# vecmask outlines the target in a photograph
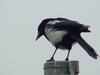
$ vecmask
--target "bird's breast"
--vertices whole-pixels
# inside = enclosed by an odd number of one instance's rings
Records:
[[[55,44],[61,42],[63,39],[64,35],[68,34],[67,33],[67,31],[63,30],[59,30],[59,31],[52,28],[50,28],[46,27],[45,29],[45,33],[50,42],[55,46]]]

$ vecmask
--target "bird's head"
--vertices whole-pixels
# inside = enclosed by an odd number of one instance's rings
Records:
[[[45,28],[45,26],[48,22],[53,20],[53,18],[47,18],[49,19],[44,19],[40,24],[38,27],[38,34],[36,38],[37,41],[41,36],[45,34],[44,30]]]
[[[42,22],[41,23],[38,27],[38,34],[36,38],[37,41],[44,33],[45,24],[44,21]]]

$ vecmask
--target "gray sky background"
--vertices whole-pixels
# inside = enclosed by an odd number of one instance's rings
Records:
[[[78,21],[81,23],[92,26],[91,27],[90,30],[93,32],[91,33],[82,34],[83,38],[88,41],[89,44],[94,47],[99,55],[100,55],[100,1],[98,0],[0,0],[0,75],[43,75],[43,65],[45,62],[45,61],[49,59],[53,53],[55,48],[43,37],[42,37],[36,42],[35,43],[35,39],[37,35],[37,28],[40,23],[44,18],[53,17],[62,17]],[[89,56],[87,54],[77,43],[76,45],[74,45],[70,54],[70,60],[79,60],[80,62],[80,71],[79,75],[96,75],[100,74],[100,57],[97,59],[99,60],[95,60]],[[55,59],[58,60],[64,60],[66,56],[67,51],[64,51],[58,50],[55,56]]]

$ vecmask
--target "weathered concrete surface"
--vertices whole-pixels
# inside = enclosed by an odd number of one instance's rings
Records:
[[[79,71],[79,62],[77,61],[51,61],[44,64],[44,75],[78,75]]]

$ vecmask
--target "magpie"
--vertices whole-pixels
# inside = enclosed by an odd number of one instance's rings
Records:
[[[68,62],[69,58],[69,54],[72,47],[74,43],[78,43],[89,55],[95,59],[97,59],[98,54],[96,52],[81,36],[81,33],[84,32],[92,32],[87,28],[91,27],[87,25],[84,25],[80,23],[79,22],[64,18],[47,18],[43,20],[38,27],[38,35],[36,39],[37,41],[43,34],[49,42],[51,42],[52,45],[56,48],[52,56],[49,61],[54,61],[54,56],[58,48],[59,49],[64,50],[68,50],[68,52],[67,56],[65,60],[67,60]]]

